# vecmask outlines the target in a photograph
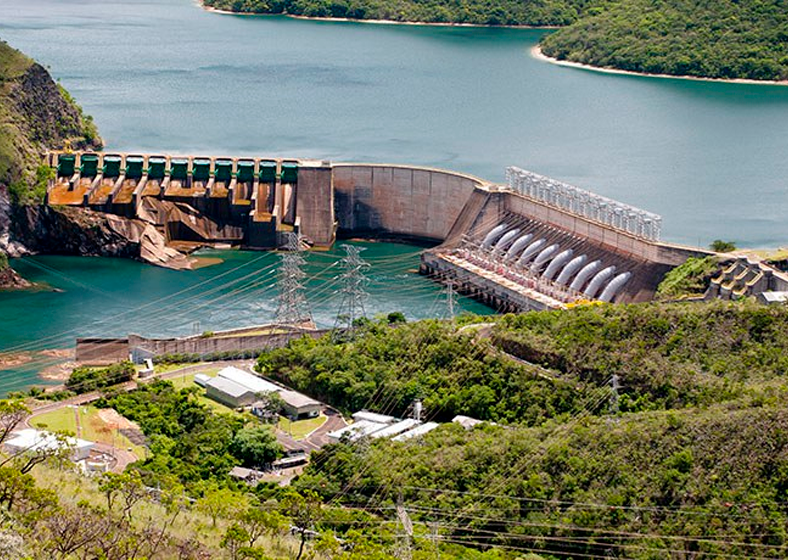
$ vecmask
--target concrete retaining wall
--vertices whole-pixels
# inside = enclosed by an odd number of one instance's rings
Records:
[[[467,175],[434,169],[389,165],[363,164],[336,164],[332,166],[335,197],[335,212],[341,233],[353,235],[390,235],[441,243],[445,239],[475,188],[488,184],[480,179]]]

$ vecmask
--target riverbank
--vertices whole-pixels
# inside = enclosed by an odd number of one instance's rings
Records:
[[[666,78],[698,81],[736,84],[759,85],[767,85],[788,86],[788,80],[784,81],[741,79],[727,79],[681,75],[659,74],[644,73],[605,67],[599,67],[587,64],[564,60],[560,60],[549,56],[543,53],[540,46],[536,45],[529,50],[532,57],[538,60],[562,66],[608,74],[614,74],[636,76],[654,78]]]
[[[246,16],[285,17],[301,20],[333,22],[356,23],[365,23],[383,25],[400,25],[442,27],[477,28],[498,28],[513,29],[536,30],[552,30],[559,29],[560,26],[502,25],[447,22],[397,21],[399,20],[375,19],[364,19],[329,17],[318,17],[306,16],[284,13],[270,13],[236,12],[210,7],[203,4],[200,0],[196,0],[196,4],[206,11],[223,15]]]

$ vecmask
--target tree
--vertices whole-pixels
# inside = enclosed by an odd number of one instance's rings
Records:
[[[249,535],[245,529],[238,524],[236,522],[228,528],[220,542],[220,546],[228,550],[231,560],[237,560],[239,557],[239,551],[249,539]]]
[[[237,497],[235,493],[228,489],[219,487],[215,482],[210,482],[202,485],[203,491],[202,497],[198,499],[195,505],[197,509],[211,518],[212,526],[215,527],[217,518],[225,516],[230,512]]]
[[[321,501],[319,496],[314,492],[307,490],[302,493],[292,492],[281,501],[283,512],[291,519],[294,529],[300,536],[300,540],[299,549],[295,560],[300,560],[302,556],[307,538],[314,533],[314,527],[318,523],[322,516]]]
[[[279,512],[271,510],[265,510],[259,507],[252,507],[240,515],[238,519],[238,523],[246,532],[248,536],[248,548],[254,547],[259,538],[266,534],[274,535],[283,531],[287,525],[286,520]]]
[[[714,251],[720,253],[725,253],[735,251],[737,248],[734,242],[730,241],[725,241],[717,239],[710,244],[710,248]]]
[[[238,458],[247,467],[260,467],[270,463],[282,455],[282,447],[277,441],[275,436],[270,429],[259,425],[252,425],[242,428],[235,436],[231,446],[231,450],[234,456]]]

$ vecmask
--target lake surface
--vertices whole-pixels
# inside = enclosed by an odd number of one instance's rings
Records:
[[[329,158],[338,161],[411,163],[438,166],[502,181],[507,165],[518,165],[658,213],[664,216],[664,239],[703,246],[716,238],[736,240],[741,246],[779,246],[788,240],[788,88],[613,75],[560,67],[533,59],[528,52],[546,31],[532,30],[429,27],[305,21],[282,17],[229,16],[205,12],[189,0],[0,0],[0,37],[41,61],[95,119],[110,150]],[[76,334],[124,334],[134,329],[149,334],[185,334],[271,319],[271,285],[246,289],[247,299],[236,302],[229,295],[218,312],[203,296],[174,305],[178,296],[162,301],[168,306],[137,309],[202,281],[215,288],[211,279],[261,254],[232,252],[220,266],[180,274],[127,261],[41,257],[14,263],[24,275],[65,289],[64,293],[0,294],[0,350],[70,346]],[[405,270],[418,266],[414,248],[376,245],[365,254],[384,252],[373,273],[381,275],[377,291],[370,285],[372,311],[404,310],[411,318],[432,314],[439,288]],[[0,391],[28,384],[36,374],[32,366],[0,371]],[[400,252],[411,253],[393,275],[387,275],[384,260]],[[317,312],[318,323],[331,324],[331,302]],[[277,258],[268,254],[249,266],[270,265]],[[234,276],[218,277],[219,286]]]

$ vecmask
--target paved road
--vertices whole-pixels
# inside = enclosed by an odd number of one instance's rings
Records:
[[[319,449],[328,443],[327,433],[341,428],[347,425],[340,413],[329,407],[325,407],[321,412],[327,416],[327,420],[307,437],[301,440],[295,440],[282,430],[276,429],[275,433],[278,441],[286,450],[294,450],[301,449],[308,453],[315,450]]]

